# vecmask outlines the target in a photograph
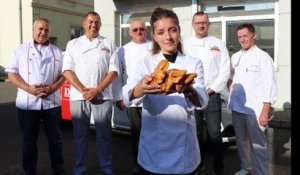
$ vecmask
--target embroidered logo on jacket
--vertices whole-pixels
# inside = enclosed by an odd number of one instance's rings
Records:
[[[213,46],[209,49],[215,51],[220,51],[220,50],[217,46]]]
[[[105,47],[101,48],[101,52],[102,51],[109,53],[110,52],[109,48]]]

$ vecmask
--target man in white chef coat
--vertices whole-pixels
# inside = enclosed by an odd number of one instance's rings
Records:
[[[277,83],[272,59],[268,53],[259,48],[256,44],[256,33],[253,24],[249,23],[243,23],[237,27],[236,31],[238,40],[241,46],[241,50],[232,55],[231,70],[231,77],[228,83],[230,90],[230,94],[228,106],[232,111],[232,119],[235,132],[237,148],[242,168],[233,175],[247,175],[252,174],[267,175],[269,162],[268,157],[267,142],[265,134],[266,127],[268,124],[271,105],[275,103],[277,99]]]
[[[101,19],[98,13],[89,11],[83,21],[83,26],[85,30],[85,34],[78,38],[72,40],[68,42],[66,49],[63,67],[63,73],[67,80],[71,83],[70,94],[70,110],[72,118],[75,149],[75,166],[73,171],[74,175],[83,175],[87,168],[87,163],[88,139],[90,119],[91,115],[93,115],[96,129],[96,146],[100,169],[104,175],[112,175],[112,147],[111,124],[111,120],[113,101],[113,95],[111,83],[119,74],[119,66],[117,52],[114,41],[99,35],[99,31],[101,26]]]
[[[27,43],[23,44],[16,48],[12,56],[6,69],[9,79],[18,89],[16,101],[16,106],[18,109],[19,124],[22,132],[22,156],[23,154],[22,162],[23,168],[26,175],[36,175],[36,172],[38,156],[37,142],[39,130],[39,124],[42,123],[45,129],[49,145],[49,151],[52,169],[54,174],[64,174],[63,163],[64,165],[62,150],[62,139],[60,127],[61,121],[61,106],[60,91],[59,89],[65,80],[62,74],[63,55],[60,49],[54,45],[50,43],[49,39],[50,27],[50,23],[48,19],[43,18],[39,18],[34,21],[33,28],[33,40]]]
[[[210,23],[208,15],[201,11],[194,13],[192,25],[196,35],[188,38],[184,41],[184,52],[188,55],[200,59],[203,65],[204,71],[204,79],[206,88],[209,95],[209,102],[207,107],[204,111],[194,110],[197,124],[197,134],[201,151],[202,161],[204,154],[201,134],[203,129],[204,118],[207,125],[209,145],[213,159],[213,170],[216,175],[223,175],[224,164],[223,161],[224,160],[222,136],[221,133],[221,108],[221,99],[220,94],[225,88],[230,75],[230,58],[225,43],[221,40],[208,34]],[[200,163],[198,174],[204,167],[204,160]]]
[[[123,100],[122,93],[122,87],[127,83],[127,79],[133,75],[133,73],[137,66],[138,60],[146,56],[151,55],[152,43],[151,41],[147,39],[147,29],[145,23],[143,19],[132,19],[130,22],[129,34],[131,38],[130,42],[126,44],[118,50],[118,55],[120,62],[120,71],[121,73],[117,80],[114,83],[119,95],[119,103],[123,103],[122,98]],[[125,109],[127,113],[130,121],[131,133],[132,147],[133,151],[134,167],[132,171],[133,175],[138,174],[142,171],[137,161],[138,148],[141,126],[141,122],[142,104],[138,105],[132,104]],[[120,108],[122,109],[123,104],[119,104]]]

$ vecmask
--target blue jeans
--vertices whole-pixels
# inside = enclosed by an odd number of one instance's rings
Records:
[[[224,157],[223,152],[223,145],[221,131],[221,101],[220,94],[216,93],[213,94],[209,96],[209,100],[207,108],[203,111],[201,111],[195,110],[195,116],[197,129],[197,133],[200,149],[202,162],[204,162],[203,151],[203,145],[201,142],[202,139],[200,138],[202,130],[204,119],[205,117],[205,121],[207,125],[208,134],[209,138],[209,147],[213,156],[214,161],[213,166],[214,171],[217,172],[223,171],[224,167],[223,161]]]
[[[96,131],[96,152],[99,162],[99,166],[101,170],[103,175],[112,175],[112,145],[111,124],[112,110],[113,102],[108,100],[98,100],[92,103],[87,101],[70,101],[70,107],[72,118],[73,130],[75,154],[75,166],[73,170],[73,175],[80,175],[84,174],[87,168],[88,159],[88,138],[90,130],[90,118],[92,114],[95,122]]]
[[[61,107],[56,107],[56,108],[40,110],[28,110],[18,109],[19,124],[22,132],[23,143],[22,148],[22,160],[23,168],[25,172],[25,175],[36,175],[36,169],[38,153],[37,142],[39,131],[40,123],[42,123],[44,127],[48,142],[49,153],[51,161],[51,165],[54,173],[63,171],[63,164],[64,164],[62,152],[62,139],[60,127],[61,125]]]

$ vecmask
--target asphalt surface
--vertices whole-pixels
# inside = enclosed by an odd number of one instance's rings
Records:
[[[21,138],[16,109],[14,104],[16,92],[16,88],[8,82],[0,82],[0,154],[0,175],[17,175],[22,174],[21,157]],[[282,175],[295,174],[291,172],[291,131],[289,127],[273,127],[273,142],[271,156],[274,160],[270,162],[273,169],[270,174],[277,175]],[[132,175],[131,171],[133,164],[130,137],[130,133],[126,132],[113,131],[113,169],[117,175]],[[65,162],[66,175],[71,175],[74,163],[72,126],[70,122],[64,122],[62,126],[63,142],[63,150]],[[53,171],[51,171],[46,138],[42,127],[41,126],[38,145],[39,153],[38,166],[37,175],[51,175]],[[225,163],[224,175],[231,175],[239,169],[240,162],[237,154],[236,145],[231,145],[225,151],[225,156],[224,165]],[[92,128],[89,139],[88,171],[87,174],[90,175],[100,174],[98,166],[98,161],[96,157],[95,140],[95,135]],[[208,149],[207,151],[206,149],[204,158],[206,166],[206,170],[200,175],[212,175],[212,159]]]

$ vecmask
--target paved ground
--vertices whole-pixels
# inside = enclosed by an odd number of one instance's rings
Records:
[[[0,81],[0,103],[3,103],[14,102],[16,97],[16,91],[17,91],[15,87],[9,82],[5,81],[5,82]]]

